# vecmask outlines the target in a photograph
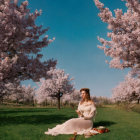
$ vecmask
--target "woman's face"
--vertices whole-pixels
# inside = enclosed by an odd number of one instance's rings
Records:
[[[85,91],[81,91],[81,95],[82,99],[86,99],[86,92]]]

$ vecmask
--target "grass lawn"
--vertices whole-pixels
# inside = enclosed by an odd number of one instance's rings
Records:
[[[0,140],[68,140],[74,135],[59,135],[57,136],[45,135],[44,132],[47,131],[47,128],[51,128],[66,121],[66,120],[77,117],[77,115],[75,111],[76,107],[75,109],[67,108],[63,108],[59,111],[58,109],[54,108],[16,108],[0,107]],[[110,129],[110,133],[99,134],[86,139],[91,140],[140,140],[140,114],[135,112],[129,112],[115,108],[110,106],[111,107],[106,107],[98,108],[97,110],[97,114],[96,119],[94,123],[94,127],[102,125],[103,126],[105,126]],[[85,139],[83,135],[78,135],[76,140],[83,140]]]

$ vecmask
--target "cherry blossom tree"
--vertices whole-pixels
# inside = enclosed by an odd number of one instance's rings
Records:
[[[34,81],[39,81],[40,78],[48,78],[48,76],[46,72],[50,70],[51,67],[55,67],[57,62],[56,60],[51,59],[43,61],[40,60],[43,56],[41,53],[41,49],[44,48],[50,44],[55,38],[51,39],[48,39],[48,35],[45,35],[49,28],[43,29],[41,24],[40,26],[36,25],[35,22],[37,18],[37,17],[41,15],[42,11],[35,10],[35,12],[30,14],[30,10],[31,9],[27,8],[28,4],[28,1],[24,1],[20,3],[16,0],[0,0],[0,43],[0,91],[4,91],[2,90],[5,89],[5,84],[10,82],[14,82],[15,79],[26,80],[31,79]],[[0,92],[1,96],[4,94]]]
[[[71,94],[64,94],[61,101],[62,101],[63,105],[66,104],[64,105],[68,104],[73,107],[78,104],[81,99],[81,94],[79,90],[75,89],[74,90]]]
[[[113,94],[112,95],[112,99],[116,102],[128,102],[135,101],[137,100],[139,104],[140,98],[140,79],[135,77],[132,77],[131,73],[127,73],[129,74],[126,76],[124,81],[119,83],[119,85],[118,85],[112,90]]]
[[[75,89],[72,93],[71,95],[70,93],[71,97],[71,102],[77,103],[82,99],[81,95],[80,90]]]
[[[17,61],[17,57],[15,57],[11,59],[8,59],[7,57],[1,61],[0,66],[0,72],[1,70],[0,77],[0,102],[2,102],[5,97],[12,93],[12,91],[10,94],[11,89],[10,85],[11,87],[11,85],[17,87],[17,84],[20,84],[19,80],[17,78],[13,78],[14,84],[11,83],[9,79],[5,79],[4,81],[4,77],[9,77],[7,76],[11,74],[10,71],[12,67],[16,62]]]
[[[57,99],[58,103],[58,109],[60,109],[60,99],[63,95],[64,94],[71,94],[74,90],[74,84],[72,82],[73,78],[71,78],[70,79],[69,74],[65,74],[64,70],[59,69],[51,68],[51,70],[46,73],[52,78],[44,79],[40,79],[40,83],[37,83],[39,86],[38,90],[36,92],[36,96],[38,103],[40,103],[47,99],[49,96],[49,99],[54,100],[52,99]]]
[[[113,103],[112,98],[103,96],[97,96],[93,95],[92,97],[91,95],[91,99],[96,103],[94,104],[98,105],[111,104]]]
[[[21,99],[24,104],[30,104],[35,105],[36,101],[35,100],[35,95],[36,97],[35,92],[35,87],[31,87],[31,85],[25,86],[26,85],[22,85],[23,93],[24,97]]]
[[[15,95],[13,94],[20,92],[21,90],[21,86],[18,85],[20,85],[20,81],[18,80],[14,80],[15,82],[14,83],[10,83],[10,82],[4,84],[4,83],[0,85],[1,86],[0,89],[0,94],[1,92],[0,97],[0,101],[2,104],[4,100],[9,100],[10,95],[11,97]]]
[[[104,50],[105,55],[109,56],[112,58],[110,62],[106,61],[110,66],[111,67],[115,68],[122,69],[130,67],[133,74],[135,74],[140,77],[140,4],[139,0],[123,0],[127,2],[126,3],[127,11],[123,13],[122,9],[118,9],[114,10],[115,14],[115,16],[113,16],[112,12],[106,6],[104,9],[104,4],[102,3],[98,0],[94,0],[95,4],[100,11],[98,15],[101,19],[104,22],[108,24],[108,29],[112,31],[107,33],[109,40],[106,40],[102,38],[98,37],[99,41],[101,42],[102,46],[97,46],[101,49]]]
[[[6,87],[3,93],[4,93],[4,96],[2,96],[4,101],[16,102],[17,103],[30,104],[34,105],[35,101],[35,87],[31,87],[31,85],[26,86],[24,85],[20,85],[19,82],[21,82],[17,80],[17,82],[5,84],[6,86]]]

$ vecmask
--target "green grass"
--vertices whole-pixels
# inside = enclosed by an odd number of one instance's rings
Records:
[[[140,113],[140,104],[137,104],[133,106],[132,109],[134,111]]]
[[[77,117],[77,115],[75,111],[76,107],[75,109],[67,108],[63,108],[59,111],[58,109],[54,108],[13,108],[4,107],[0,108],[0,140],[69,140],[74,135],[60,135],[56,136],[46,135],[43,133],[49,128],[55,127],[58,124],[60,124],[64,122],[69,119]],[[110,131],[109,133],[99,134],[86,139],[91,140],[140,140],[140,114],[135,112],[128,112],[124,110],[117,109],[112,106],[113,107],[106,107],[98,108],[97,110],[97,114],[96,119],[94,123],[94,127],[100,126],[100,125],[108,127]],[[84,136],[81,136],[79,134],[76,140],[85,140]]]

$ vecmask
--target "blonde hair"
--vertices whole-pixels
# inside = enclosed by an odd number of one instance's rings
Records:
[[[90,89],[88,88],[82,88],[81,87],[80,92],[83,91],[85,91],[86,95],[86,99],[89,101],[92,101],[93,102],[90,97]],[[86,100],[84,99],[82,99],[80,103],[81,104]]]

